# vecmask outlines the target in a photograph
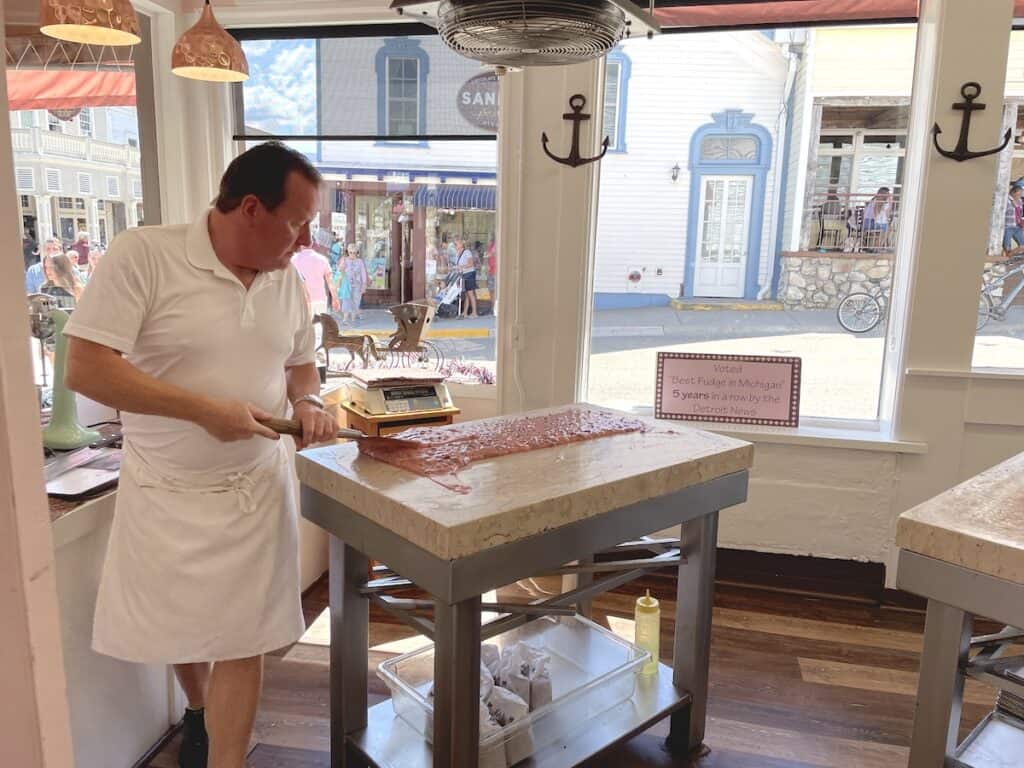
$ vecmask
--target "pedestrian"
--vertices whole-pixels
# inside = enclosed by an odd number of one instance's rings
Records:
[[[868,234],[866,238],[866,244],[875,247],[882,247],[886,244],[887,234],[892,217],[893,209],[893,198],[889,187],[883,186],[876,192],[865,206],[864,211],[863,225],[864,231]]]
[[[360,313],[362,298],[369,281],[366,265],[360,257],[358,247],[355,243],[347,245],[345,254],[339,263],[339,272],[337,292],[341,302],[342,322],[353,322],[363,317]]]
[[[38,292],[51,296],[58,307],[65,309],[74,309],[82,294],[84,284],[74,265],[77,255],[76,251],[70,250],[65,253],[57,253],[44,259],[43,268],[47,279],[40,288]]]
[[[326,257],[307,247],[300,250],[293,256],[292,261],[303,280],[311,312],[311,316],[326,313],[329,307],[335,311],[339,309],[338,301],[332,284],[332,273],[329,261]]]
[[[456,249],[459,254],[457,266],[463,277],[463,295],[465,300],[462,313],[462,317],[478,317],[476,289],[477,258],[474,252],[465,245],[465,241],[460,237],[455,237],[455,243]]]
[[[27,232],[23,236],[22,245],[23,249],[24,269],[29,269],[32,265],[38,261],[38,247],[34,238]]]
[[[1010,187],[1005,205],[1004,216],[1004,227],[1002,247],[1005,258],[1017,255],[1024,244],[1024,229],[1021,225],[1021,213],[1022,197],[1024,197],[1024,188],[1015,184]]]
[[[88,258],[90,249],[88,232],[80,230],[77,234],[75,243],[71,246],[71,250],[75,252],[76,256],[74,263],[77,267],[84,269],[88,266]]]
[[[47,279],[44,263],[53,256],[62,252],[62,247],[60,241],[55,238],[48,238],[43,244],[42,254],[37,262],[35,263],[26,270],[25,281],[26,294],[32,294],[39,293],[40,289]]]
[[[234,159],[222,177],[216,202],[190,224],[129,229],[115,238],[64,332],[70,338],[65,381],[71,389],[122,412],[124,447],[116,505],[95,611],[92,648],[103,654],[136,663],[172,664],[188,701],[179,759],[181,768],[204,767],[221,768],[243,768],[262,685],[263,654],[295,642],[305,630],[300,598],[294,470],[284,446],[261,420],[293,414],[302,427],[298,448],[333,438],[338,426],[323,408],[314,352],[314,332],[299,274],[291,266],[292,253],[310,245],[310,224],[318,210],[320,175],[304,156],[275,141],[255,146]]]

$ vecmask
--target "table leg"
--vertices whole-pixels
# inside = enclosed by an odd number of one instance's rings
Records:
[[[366,727],[368,700],[367,692],[369,625],[368,600],[358,591],[367,581],[368,561],[366,557],[335,536],[330,536],[329,591],[331,639],[330,652],[331,764],[336,768],[357,768],[360,764],[349,755],[346,745],[346,736]]]
[[[589,586],[593,583],[594,579],[593,573],[588,571],[585,571],[573,574],[567,574],[562,576],[561,589],[563,593],[572,591],[578,588]],[[576,609],[579,613],[587,618],[592,618],[592,600],[582,601],[576,605]],[[593,555],[581,558],[570,564],[589,565],[594,563]]]
[[[480,662],[481,630],[480,624],[481,599],[477,596],[452,605],[435,601],[435,629],[433,755],[433,768],[478,768],[479,736]]]
[[[667,744],[670,750],[677,755],[685,755],[700,747],[704,740],[707,705],[708,678],[718,521],[718,512],[713,512],[683,524],[681,530],[681,553],[686,559],[678,566],[677,602],[673,657],[673,680],[676,685],[690,692],[692,700],[690,706],[682,708],[673,714]]]
[[[961,610],[930,599],[928,604],[909,762],[909,768],[931,768],[945,764],[945,758],[953,754],[957,746],[964,685],[964,679],[960,665],[968,659],[973,620],[972,616]]]

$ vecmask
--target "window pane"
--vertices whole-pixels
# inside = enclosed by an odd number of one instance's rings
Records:
[[[1024,182],[1024,145],[1012,140],[1008,147],[1000,154],[994,190],[990,232],[986,249],[979,288],[978,309],[975,320],[976,334],[972,363],[975,368],[1024,369],[1024,252],[1024,215],[1022,209],[1024,194],[1016,188]],[[1020,103],[1024,90],[1018,63],[1024,55],[1024,32],[1015,30],[1011,33],[1004,111],[1016,138],[1024,129],[1024,109]]]
[[[37,35],[22,37],[11,33],[5,40],[9,56],[8,83],[17,82],[17,101],[12,104],[10,131],[15,172],[17,216],[22,236],[22,252],[15,257],[23,264],[25,293],[48,293],[58,306],[73,309],[83,291],[89,291],[89,277],[115,234],[141,224],[141,161],[139,148],[128,144],[127,136],[138,136],[139,126],[133,92],[122,105],[111,105],[110,83],[133,84],[135,72],[132,64],[116,64],[110,47],[69,45]],[[44,387],[44,405],[53,381],[52,356],[40,354],[38,339],[32,338],[36,383]],[[69,93],[59,80],[74,71],[80,86]],[[55,83],[37,79],[43,61],[47,69],[61,75]],[[109,179],[115,179],[118,194],[107,194]],[[132,185],[138,185],[138,194],[128,197]],[[143,35],[149,26],[143,19]]]
[[[882,58],[894,71],[887,84],[909,83],[914,63],[914,28],[900,25],[880,31],[870,27],[775,31],[770,37],[756,31],[692,33],[626,41],[622,51],[631,58],[630,94],[625,120],[636,129],[629,153],[609,155],[602,161],[594,275],[594,307],[587,397],[591,402],[639,410],[652,409],[658,351],[799,357],[802,361],[802,417],[877,419],[889,293],[894,265],[910,90],[875,98],[879,78],[863,59],[863,51],[896,43]],[[863,317],[843,318],[853,330],[841,326],[837,307],[851,294],[863,294],[878,307],[877,322],[867,329]],[[787,121],[787,83],[804,83],[801,105]],[[799,55],[814,44],[814,56]]]
[[[414,134],[479,136],[496,133],[498,77],[481,69],[478,63],[454,53],[436,35],[274,40],[244,40],[242,44],[250,65],[250,77],[242,86],[245,122],[236,127],[236,133],[248,135],[339,136],[385,136],[398,132],[391,107],[396,98],[419,102],[417,116],[400,118],[416,122]],[[408,133],[408,125],[403,123],[402,132]]]

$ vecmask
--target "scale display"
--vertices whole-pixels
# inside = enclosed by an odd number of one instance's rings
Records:
[[[420,385],[404,387],[388,388],[382,389],[387,413],[401,413],[432,410],[438,410],[443,407],[435,386],[429,385]]]

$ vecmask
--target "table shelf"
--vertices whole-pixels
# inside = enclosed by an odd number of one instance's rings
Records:
[[[660,663],[657,675],[638,675],[635,693],[630,699],[585,723],[561,723],[555,714],[541,727],[558,729],[563,736],[525,761],[516,764],[516,768],[570,768],[610,747],[628,740],[690,703],[690,695],[673,684],[673,669]],[[432,768],[432,755],[430,747],[422,736],[396,715],[389,699],[369,709],[367,727],[349,737],[349,746],[374,768]]]

